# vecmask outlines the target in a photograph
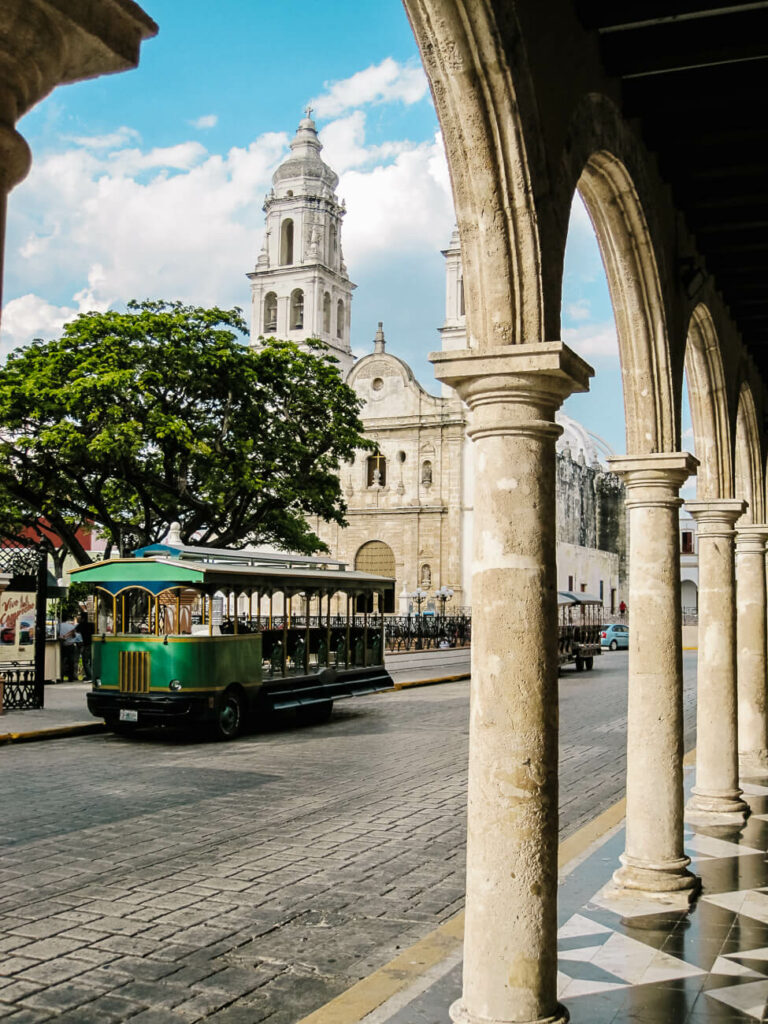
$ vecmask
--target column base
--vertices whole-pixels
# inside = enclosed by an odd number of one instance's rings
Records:
[[[513,1022],[508,1018],[503,1019],[495,1018],[480,1017],[470,1013],[464,1005],[462,1000],[458,1000],[451,1005],[449,1012],[452,1024],[568,1024],[570,1017],[568,1010],[561,1004],[557,1004],[555,1015],[530,1020],[525,1022],[519,1021]]]
[[[768,750],[755,750],[746,752],[739,752],[739,778],[745,778],[768,777]]]
[[[674,893],[688,893],[692,897],[700,888],[700,878],[686,869],[691,862],[687,855],[670,862],[654,865],[635,862],[625,853],[619,857],[623,866],[614,872],[612,880],[616,889],[650,896]]]
[[[692,824],[707,825],[724,825],[737,824],[744,821],[750,812],[749,806],[744,800],[740,799],[741,790],[735,789],[721,794],[709,794],[698,791],[694,786],[693,793],[686,806],[683,820]]]

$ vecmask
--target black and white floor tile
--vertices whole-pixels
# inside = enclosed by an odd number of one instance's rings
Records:
[[[693,826],[685,830],[686,851],[702,883],[702,892],[688,910],[677,904],[618,897],[606,882],[624,844],[621,832],[586,860],[561,887],[562,922],[558,935],[558,994],[576,1024],[619,1024],[624,1021],[651,1024],[747,1024],[768,1019],[768,785],[752,783],[743,786],[753,812],[744,826],[709,829]],[[584,900],[589,875],[596,884],[592,896]]]

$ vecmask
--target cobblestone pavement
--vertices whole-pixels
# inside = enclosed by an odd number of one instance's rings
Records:
[[[291,1024],[388,960],[458,910],[462,904],[468,683],[457,683],[340,703],[329,725],[250,735],[230,745],[201,744],[159,735],[127,740],[103,734],[0,749],[0,1019],[18,1024],[56,1020],[64,1024],[122,1021],[152,1024],[210,1021],[220,1024]],[[564,835],[620,797],[623,791],[626,654],[602,658],[593,674],[566,673],[561,679],[562,825]],[[694,711],[690,680],[686,704],[689,723]]]

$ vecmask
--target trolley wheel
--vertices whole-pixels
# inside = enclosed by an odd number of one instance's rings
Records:
[[[323,724],[329,721],[331,717],[333,708],[333,700],[328,700],[303,706],[299,711],[299,717],[301,722],[308,725]]]
[[[580,672],[584,670],[584,661],[581,657],[577,656],[575,659],[575,667],[577,672]]]
[[[116,716],[112,715],[105,717],[105,723],[108,729],[116,735],[124,737],[130,737],[135,733],[136,727],[136,723],[129,723],[122,721]]]
[[[242,731],[244,723],[244,709],[242,695],[236,687],[229,687],[224,694],[216,714],[216,717],[211,730],[214,738],[223,741],[235,739]]]
[[[615,639],[610,641],[609,648],[612,651],[616,651],[618,648],[618,644],[616,640]]]
[[[586,670],[589,671],[593,670],[594,659],[591,655],[584,660],[584,665]]]

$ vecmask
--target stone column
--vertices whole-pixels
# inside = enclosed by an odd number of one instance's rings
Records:
[[[27,143],[12,125],[0,120],[0,310],[2,306],[2,293],[6,216],[8,195],[12,188],[26,176],[31,163],[31,155]],[[0,111],[5,106],[0,99]]]
[[[734,554],[734,525],[746,508],[745,502],[736,500],[686,502],[686,508],[698,523],[699,607],[697,678],[697,728],[696,783],[685,813],[686,820],[699,824],[724,824],[742,822],[749,812],[738,785],[737,709],[736,686],[736,620]]]
[[[681,615],[678,512],[680,507],[679,488],[699,463],[687,453],[660,453],[643,456],[625,456],[609,458],[610,469],[624,477],[627,493],[629,549],[629,686],[628,699],[626,848],[613,880],[619,888],[644,891],[650,895],[695,889],[699,880],[686,869],[690,861],[683,851],[683,794],[682,773],[683,743]]]
[[[738,526],[736,537],[738,723],[738,745],[740,775],[745,778],[768,775],[768,723],[766,717],[766,578],[765,551],[768,538],[768,524]]]
[[[556,972],[558,805],[558,672],[555,546],[555,441],[561,430],[553,415],[569,392],[585,389],[591,369],[559,342],[498,347],[482,353],[469,351],[432,354],[437,379],[454,387],[470,408],[475,467],[472,678],[471,689],[467,866],[463,996],[450,1010],[455,1024],[491,1024],[566,1021],[567,1014],[557,1001]]]

